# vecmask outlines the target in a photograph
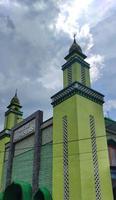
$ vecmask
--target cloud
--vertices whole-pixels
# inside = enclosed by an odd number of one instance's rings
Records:
[[[112,99],[113,100],[108,100],[105,105],[105,109],[106,111],[110,111],[112,109],[116,109],[116,100]]]
[[[94,54],[93,56],[92,53],[89,57],[89,58],[86,59],[89,64],[90,62],[91,69],[90,67],[91,78],[92,82],[94,82],[98,80],[102,76],[101,71],[103,69],[104,65],[104,57],[98,54]]]
[[[43,9],[41,3],[40,8],[34,6],[37,5],[37,2],[30,6],[25,1],[25,5],[16,1],[12,1],[12,4],[10,4],[10,8],[6,5],[0,5],[0,21],[1,19],[0,28],[0,72],[0,93],[1,97],[0,101],[1,109],[1,127],[3,127],[3,122],[4,112],[6,111],[6,107],[13,96],[16,88],[18,88],[18,94],[20,99],[23,106],[24,116],[26,116],[38,109],[41,109],[45,111],[44,118],[51,116],[52,110],[50,97],[54,94],[59,87],[61,88],[60,80],[61,76],[60,67],[61,59],[57,60],[60,57],[59,52],[61,53],[64,51],[60,47],[59,39],[55,38],[54,33],[50,30],[49,26],[52,22],[52,16],[54,19],[57,15],[57,8],[53,5],[48,4]],[[46,9],[50,16],[46,18],[45,14],[42,10]],[[60,76],[58,77],[58,67]],[[53,12],[49,11],[53,8]],[[4,13],[2,9],[2,8],[4,8]]]
[[[59,6],[60,11],[58,17],[56,21],[56,30],[59,31],[63,31],[69,34],[69,35],[72,39],[72,35],[76,32],[78,36],[80,27],[79,22],[80,17],[87,9],[87,8],[92,1],[92,0],[83,1],[83,0],[79,2],[80,1],[73,0],[75,1],[68,1],[65,3],[60,3]]]
[[[77,40],[85,53],[89,56],[87,61],[91,63],[91,69],[92,81],[98,83],[104,76],[103,72],[108,68],[106,53],[106,45],[115,52],[115,44],[113,47],[113,41],[108,45],[106,42],[109,35],[114,37],[115,36],[113,27],[116,26],[114,22],[110,23],[105,19],[110,16],[111,16],[110,22],[112,18],[112,10],[114,10],[114,1],[109,1],[107,0],[100,2],[93,0],[79,0],[78,2],[75,0],[70,1],[52,0],[32,0],[34,1],[28,0],[2,0],[0,3],[0,92],[1,100],[0,98],[1,111],[0,109],[1,125],[3,121],[4,112],[10,100],[14,94],[16,88],[18,88],[18,94],[23,106],[24,116],[30,114],[36,110],[41,108],[45,112],[44,116],[49,117],[52,113],[52,108],[50,104],[50,98],[54,93],[62,88],[62,75],[61,66],[64,62],[63,58],[68,52],[69,47],[72,43],[72,37],[74,32],[77,32]],[[101,23],[103,23],[102,29],[105,30],[106,38],[104,43],[102,43],[104,36],[101,30]],[[104,49],[103,52],[98,49]]]

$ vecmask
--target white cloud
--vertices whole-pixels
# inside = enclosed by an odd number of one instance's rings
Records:
[[[0,4],[9,5],[10,1],[11,0],[0,0]]]
[[[93,0],[85,0],[87,1],[83,0],[75,0],[73,1],[68,1],[65,3],[60,3],[59,6],[60,11],[56,22],[56,27],[57,31],[63,31],[69,34],[72,39],[72,36],[75,31],[78,35],[79,32],[79,28],[80,28],[78,21],[81,15],[87,10],[89,5]]]
[[[102,19],[108,16],[106,13],[114,5],[113,1],[104,0],[100,2],[93,0],[69,0],[65,1],[59,0],[49,0],[51,1],[42,0],[38,1],[34,0],[12,0],[6,1],[0,0],[0,17],[2,12],[3,16],[0,21],[0,66],[1,70],[0,77],[0,94],[1,98],[0,103],[2,107],[2,111],[0,115],[4,115],[4,110],[6,107],[16,88],[18,88],[21,99],[22,105],[24,105],[23,111],[27,114],[32,113],[34,109],[42,108],[47,114],[50,113],[50,95],[54,94],[56,89],[57,91],[61,88],[62,80],[62,72],[60,68],[63,57],[70,45],[70,39],[75,31],[77,34],[77,40],[82,48],[84,53],[88,53],[88,61],[91,65],[92,81],[98,80],[101,75],[102,68],[104,67],[104,55],[99,55],[94,46],[95,38],[92,29]],[[7,24],[6,16],[9,16],[10,22],[10,26],[14,24],[15,30],[8,29]],[[99,48],[106,48],[106,45],[102,46],[99,43]],[[100,37],[103,41],[104,34],[101,33]],[[114,25],[111,24],[112,32]],[[92,51],[94,47],[94,54]],[[102,28],[100,26],[100,32]],[[106,32],[109,32],[108,28]]]
[[[61,88],[62,83],[61,74],[61,70],[53,66],[51,67],[50,67],[48,71],[47,71],[45,75],[39,78],[38,77],[38,82],[41,82],[44,87],[48,89],[52,89],[57,90],[60,88]]]
[[[116,100],[114,99],[110,100],[109,100],[105,103],[105,107],[104,105],[106,111],[110,111],[112,109],[116,109]]]
[[[88,24],[89,24],[90,27],[97,26],[95,25],[108,16],[108,12],[116,5],[116,1],[112,0],[103,0],[100,2],[93,0],[75,0],[71,1],[67,0],[68,1],[60,1],[58,4],[60,12],[56,21],[56,30],[59,31],[64,31],[66,34],[67,32],[72,39],[73,32],[77,32],[77,35],[79,35],[80,30],[83,25]],[[107,16],[106,14],[107,12]]]
[[[37,11],[42,11],[46,9],[47,5],[44,1],[42,1],[38,0],[40,1],[36,2],[35,3],[33,6],[33,8]]]
[[[81,41],[83,48],[86,53],[90,53],[89,52],[94,45],[94,42],[92,33],[90,32],[90,28],[89,24],[86,24],[82,26],[79,33],[79,37]]]
[[[94,82],[98,80],[102,75],[101,73],[101,69],[103,69],[104,65],[104,57],[98,54],[94,54],[93,56],[92,53],[89,57],[89,58],[86,59],[89,64],[90,62],[91,69],[90,67],[91,77],[92,82]]]

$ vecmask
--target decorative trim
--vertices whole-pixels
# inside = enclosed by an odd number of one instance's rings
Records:
[[[12,113],[22,116],[23,114],[23,112],[21,111],[16,111],[12,109],[9,109],[9,110],[5,112],[5,116],[6,116],[10,113]]]
[[[51,97],[52,101],[51,105],[52,104],[54,106],[58,105],[59,104],[72,96],[76,94],[80,95],[88,99],[90,99],[90,100],[102,105],[104,102],[104,96],[100,93],[78,82],[73,82],[73,83],[59,92],[55,94],[55,95]]]
[[[64,200],[69,200],[69,176],[68,161],[68,135],[67,137],[68,133],[67,127],[68,123],[67,120],[67,116],[64,116],[63,119],[63,162],[64,178]]]
[[[8,129],[9,130],[5,129],[4,130],[0,132],[0,139],[4,138],[5,137],[10,137],[10,130]]]
[[[90,115],[89,117],[90,123],[90,125],[91,139],[92,151],[93,167],[94,171],[94,178],[95,188],[96,196],[96,200],[100,200],[102,199],[101,194],[101,186],[100,182],[99,169],[98,159],[97,152],[96,136],[95,125],[95,121],[94,116]]]
[[[83,59],[87,58],[87,56],[79,51],[75,50],[72,51],[72,52],[67,55],[64,59],[66,60],[72,56],[72,55],[76,53],[77,54],[79,54]]]
[[[78,56],[76,55],[68,61],[63,65],[62,66],[62,70],[64,70],[69,67],[74,63],[76,62],[81,64],[83,67],[90,68],[90,64],[89,64]]]
[[[86,85],[86,78],[85,69],[81,64],[81,83],[84,85]]]
[[[72,84],[72,67],[71,66],[66,70],[68,70],[68,74],[67,72],[68,78],[68,85]]]

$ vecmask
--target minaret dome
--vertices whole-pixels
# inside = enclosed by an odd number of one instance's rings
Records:
[[[69,51],[69,53],[71,53],[75,51],[77,52],[81,52],[82,54],[82,49],[81,48],[76,41],[75,35],[74,34],[74,39],[73,43],[70,48]]]

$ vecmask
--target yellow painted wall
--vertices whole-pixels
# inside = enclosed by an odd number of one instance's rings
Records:
[[[85,71],[86,81],[86,85],[87,87],[91,87],[90,77],[90,73],[88,68],[85,67]]]
[[[15,114],[11,112],[12,113],[7,114],[9,115],[5,117],[5,124],[4,128],[7,129],[11,129],[15,124]]]
[[[69,200],[96,200],[95,193],[94,176],[92,155],[92,151],[90,135],[91,135],[90,131],[89,120],[89,115],[93,115],[95,119],[96,136],[97,148],[98,153],[97,154],[98,158],[100,179],[102,195],[102,200],[113,200],[110,172],[107,146],[105,132],[104,120],[102,106],[92,101],[78,95],[74,95],[74,96],[54,107],[53,114],[53,200],[63,199],[63,188],[64,190],[63,179],[63,133],[62,120],[63,116],[67,115],[68,123],[68,148],[69,158],[68,156],[69,164]]]
[[[12,112],[8,114],[5,118],[4,130],[5,129],[10,129],[14,127],[15,125],[23,120],[22,118],[23,117]]]
[[[72,73],[72,82],[73,82],[77,81],[81,83],[82,82],[81,79],[81,64],[79,63],[74,63],[71,65]],[[69,68],[66,68],[63,72],[63,84],[64,88],[68,86],[68,70],[67,69]],[[85,81],[86,79],[85,84],[86,86],[90,87],[90,81],[89,68],[84,67],[85,69]]]
[[[5,145],[8,141],[9,143],[10,138],[8,137],[4,137],[0,139],[0,190],[1,192],[3,188],[2,187],[2,183],[3,173],[4,161],[5,149]]]

